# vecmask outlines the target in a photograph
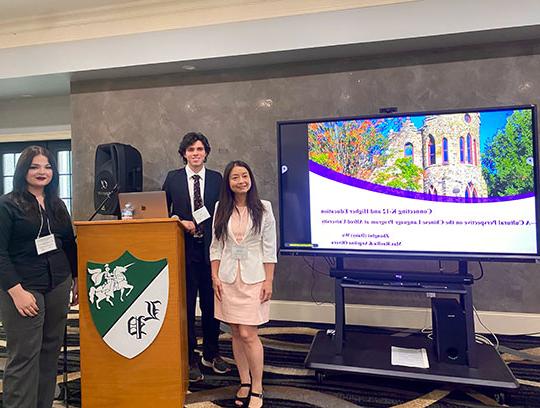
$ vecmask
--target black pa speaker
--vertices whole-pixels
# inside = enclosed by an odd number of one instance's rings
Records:
[[[118,192],[138,192],[142,191],[142,160],[140,152],[134,146],[118,143],[110,143],[108,144],[102,144],[97,146],[95,162],[94,208],[97,209],[111,191],[115,190],[111,195],[109,199],[98,213],[105,215],[119,215]]]
[[[435,346],[435,351],[439,362],[464,365],[468,365],[467,350],[467,333],[465,315],[464,311],[460,304],[456,299],[446,298],[432,298],[432,319],[433,335]]]

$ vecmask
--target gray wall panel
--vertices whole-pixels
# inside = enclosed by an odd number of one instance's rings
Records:
[[[177,150],[180,137],[189,130],[200,130],[210,138],[213,149],[208,162],[209,167],[221,170],[230,159],[243,159],[253,166],[262,197],[271,200],[277,215],[276,121],[282,120],[376,113],[381,106],[397,106],[401,112],[410,111],[536,103],[540,94],[540,57],[538,42],[420,53],[390,55],[351,60],[313,62],[294,65],[244,69],[238,71],[201,73],[105,81],[72,83],[72,138],[76,171],[74,175],[76,219],[84,219],[91,214],[95,148],[99,143],[119,142],[132,144],[140,150],[144,159],[144,190],[159,189],[168,170],[180,166]],[[535,264],[486,263],[484,280],[474,284],[475,303],[478,309],[539,313],[540,272]],[[281,257],[276,274],[275,295],[276,299],[333,301],[333,281],[324,275],[329,270],[323,259]],[[418,295],[358,292],[347,294],[348,302],[426,306],[427,300]],[[403,262],[373,259],[353,261],[354,266],[386,268],[406,268],[414,270],[438,270],[438,263],[431,261],[413,261]],[[455,270],[455,263],[444,262],[444,270]],[[479,274],[478,265],[471,265],[472,272]],[[311,271],[310,266],[313,262],[318,272]]]

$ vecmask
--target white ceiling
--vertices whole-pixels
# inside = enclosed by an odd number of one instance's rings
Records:
[[[59,95],[68,95],[70,90],[70,74],[66,73],[60,74],[16,78],[0,80],[0,100],[7,99],[35,97],[41,97]]]
[[[0,100],[34,96],[68,95],[70,79],[80,80],[182,72],[182,65],[196,65],[201,71],[340,57],[346,57],[423,49],[469,45],[540,38],[540,0],[515,0],[516,6],[501,13],[498,7],[486,8],[485,3],[504,5],[507,0],[355,0],[366,4],[386,4],[379,7],[368,7],[229,23],[111,37],[69,41],[16,48],[0,48]],[[290,0],[38,0],[0,0],[0,22],[59,14],[67,10],[73,12],[106,8],[117,8],[166,3],[187,5],[202,4],[265,3],[294,1]],[[304,0],[304,6],[316,2],[322,4],[325,0]],[[352,4],[353,0],[332,0],[337,4]],[[440,15],[448,17],[443,21],[435,17]]]
[[[124,75],[121,67],[130,67],[129,75],[176,72],[186,61],[241,55],[247,52],[229,51],[230,45],[214,46],[227,36],[218,33],[206,46],[200,37],[208,37],[201,25],[225,25],[224,32],[233,32],[238,29],[234,24],[255,20],[268,21],[277,16],[285,17],[328,11],[412,2],[417,0],[57,0],[0,0],[0,100],[33,97],[40,97],[69,94],[70,80],[74,74],[84,74],[84,79],[109,76],[108,71],[114,69],[110,76],[117,77]],[[176,37],[169,35],[166,40],[157,38],[158,32],[173,32],[169,19],[176,20],[186,19],[188,25],[180,26],[179,32],[184,30],[195,34]],[[264,53],[275,50],[265,37],[265,31],[260,29],[259,40],[249,38],[254,35],[244,35],[240,41],[256,41],[267,44],[261,46],[249,47],[252,54],[258,47]],[[213,56],[203,51],[196,53],[196,57],[182,54],[177,44],[193,44],[194,49],[215,49]],[[141,15],[157,19],[156,26],[149,27],[141,23]],[[200,64],[199,69],[223,68],[222,61],[216,64]],[[244,62],[236,62],[228,58],[224,67],[245,66]],[[169,65],[160,69],[160,62],[171,62],[180,61],[179,66]],[[165,25],[158,30],[160,20]]]

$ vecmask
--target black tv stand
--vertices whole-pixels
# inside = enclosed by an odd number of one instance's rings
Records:
[[[412,379],[497,388],[506,390],[519,388],[519,384],[496,350],[492,346],[475,343],[475,336],[472,296],[472,286],[473,280],[469,278],[466,261],[459,261],[458,277],[453,277],[447,282],[440,280],[434,283],[427,278],[427,282],[410,280],[400,281],[390,281],[386,279],[373,279],[374,273],[359,273],[343,268],[343,258],[338,258],[336,268],[330,271],[335,278],[335,330],[332,334],[321,330],[315,337],[305,361],[307,367],[315,370],[320,380],[320,373],[330,372],[359,374]],[[458,297],[464,316],[466,339],[466,364],[450,364],[446,361],[440,361],[435,351],[434,342],[426,337],[420,336],[399,337],[373,333],[362,333],[346,330],[344,293],[345,289],[361,289],[429,293],[434,297],[441,295],[453,295]],[[391,360],[391,346],[417,349],[426,348],[430,367],[426,369],[392,365]]]

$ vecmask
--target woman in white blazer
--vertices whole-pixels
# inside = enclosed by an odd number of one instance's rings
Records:
[[[256,184],[250,167],[243,161],[233,161],[226,166],[219,201],[216,205],[214,219],[212,243],[210,247],[210,256],[215,297],[215,317],[229,324],[232,330],[233,353],[240,377],[240,387],[236,395],[235,405],[240,407],[249,403],[249,408],[260,408],[263,404],[263,395],[262,382],[264,354],[262,344],[258,336],[258,326],[269,321],[269,301],[271,297],[274,268],[277,261],[276,252],[276,236],[275,221],[270,202],[259,199]]]

